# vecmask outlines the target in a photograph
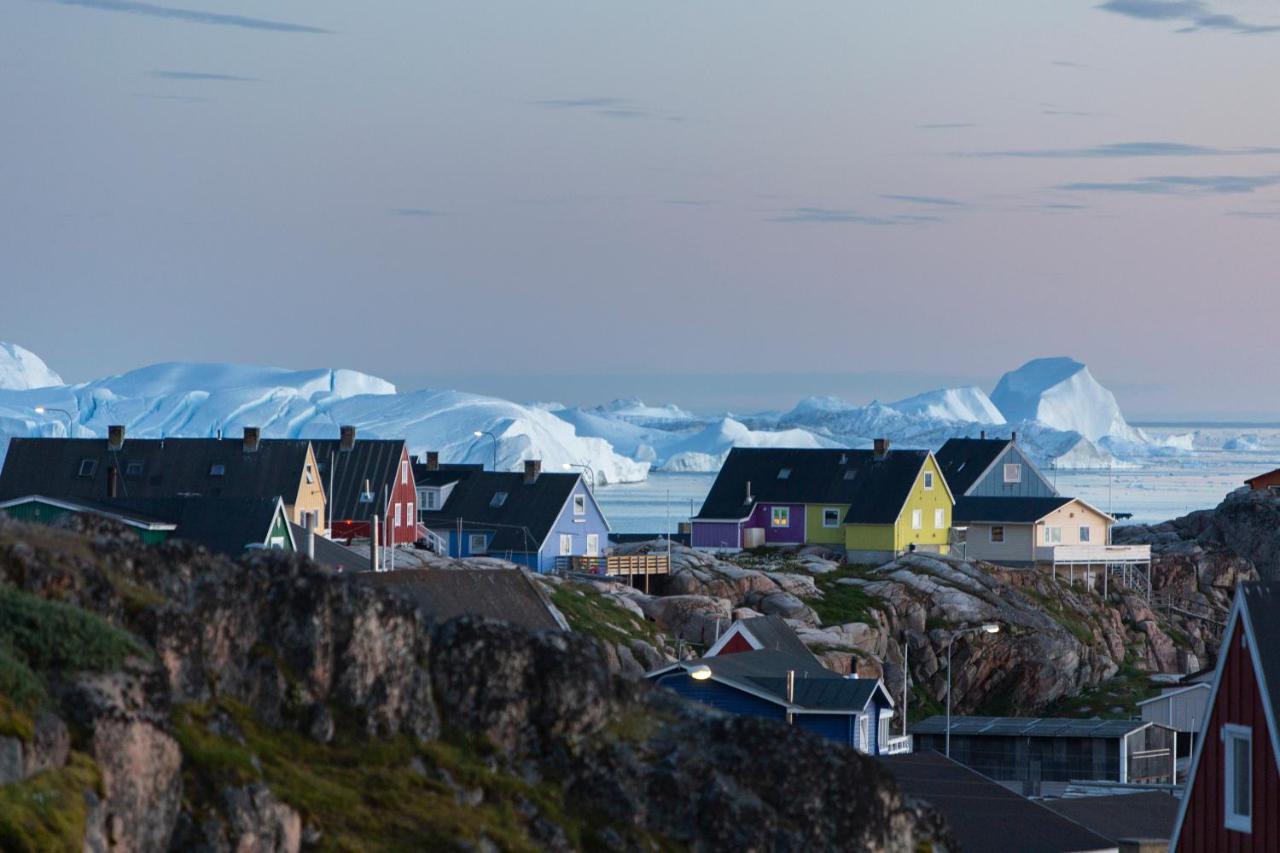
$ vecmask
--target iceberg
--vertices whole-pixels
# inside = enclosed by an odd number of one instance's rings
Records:
[[[987,394],[976,386],[941,389],[913,396],[889,405],[894,410],[905,415],[936,420],[1001,425],[1006,423],[1006,419]]]
[[[0,342],[0,389],[9,390],[24,390],[63,385],[63,380],[43,360],[29,350],[15,344]]]
[[[1065,432],[1076,432],[1095,443],[1105,438],[1129,444],[1145,444],[1146,436],[1126,422],[1112,393],[1096,381],[1084,364],[1067,357],[1034,359],[1001,378],[990,398],[1008,422],[1034,422]]]

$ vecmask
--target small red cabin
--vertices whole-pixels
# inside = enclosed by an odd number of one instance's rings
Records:
[[[1275,494],[1280,493],[1280,467],[1271,471],[1246,480],[1245,484],[1255,491],[1267,491]]]
[[[1280,850],[1280,767],[1277,763],[1277,721],[1275,712],[1280,700],[1280,584],[1241,584],[1226,629],[1213,684],[1208,719],[1198,737],[1187,790],[1179,813],[1172,850],[1201,852]]]

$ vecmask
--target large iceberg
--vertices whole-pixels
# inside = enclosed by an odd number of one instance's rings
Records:
[[[0,389],[11,390],[23,390],[62,385],[63,381],[59,375],[49,368],[43,360],[29,350],[15,344],[0,342]]]
[[[1130,444],[1142,444],[1146,442],[1145,436],[1126,422],[1112,393],[1096,381],[1084,364],[1067,357],[1035,359],[1002,376],[990,398],[1007,421],[1035,422],[1058,430],[1076,432],[1095,443],[1104,439]]]
[[[1005,423],[1006,419],[987,394],[977,387],[968,387],[940,389],[913,396],[888,405],[903,415],[939,420],[1000,425]]]

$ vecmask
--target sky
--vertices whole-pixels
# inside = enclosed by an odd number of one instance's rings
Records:
[[[956,382],[991,387],[1001,373],[1039,355],[1073,355],[1115,392],[1130,419],[1280,419],[1280,400],[1269,366],[1280,363],[1280,337],[1268,329],[1280,306],[1280,114],[1266,95],[1280,76],[1280,6],[1272,0],[989,0],[982,3],[538,2],[259,0],[5,0],[0,43],[0,338],[33,349],[71,382],[169,360],[350,367],[383,376],[404,388],[447,387],[574,404],[628,395],[705,410],[778,408],[814,392],[885,400]]]

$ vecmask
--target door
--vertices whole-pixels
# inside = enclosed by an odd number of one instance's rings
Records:
[[[560,556],[571,556],[573,548],[573,536],[570,534],[560,534]]]
[[[591,557],[599,557],[599,534],[592,533],[586,535],[586,556]]]

